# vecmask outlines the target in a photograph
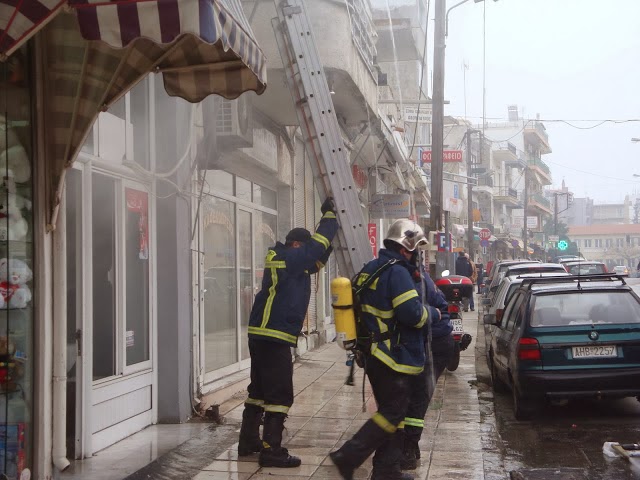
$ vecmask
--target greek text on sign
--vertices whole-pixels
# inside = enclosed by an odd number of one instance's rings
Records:
[[[462,162],[463,158],[463,154],[462,150],[443,150],[443,163],[453,163]],[[432,150],[422,150],[421,155],[421,163],[432,163]]]
[[[370,213],[371,219],[391,218],[389,219],[406,218],[410,216],[410,196],[407,194],[376,194],[371,196]]]
[[[405,121],[409,122],[426,123],[432,123],[432,112],[421,106],[419,113],[418,111],[418,107],[411,107],[405,106],[404,111],[404,117]]]
[[[373,223],[369,223],[368,226],[368,233],[370,245],[371,245],[373,258],[377,258],[377,224]]]
[[[548,237],[548,241],[551,242],[558,242],[559,240],[559,235],[549,235]]]

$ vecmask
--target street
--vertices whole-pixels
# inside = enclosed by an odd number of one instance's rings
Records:
[[[546,405],[532,421],[519,421],[514,418],[511,392],[494,394],[490,384],[490,378],[484,354],[479,346],[476,366],[478,375],[481,405],[493,411],[499,440],[497,446],[506,472],[521,472],[521,478],[511,473],[513,479],[532,480],[544,479],[583,480],[628,480],[640,478],[640,459],[634,464],[622,458],[608,458],[602,452],[603,442],[637,443],[640,438],[640,426],[637,421],[640,416],[640,402],[633,398],[618,400],[574,400],[565,405]]]

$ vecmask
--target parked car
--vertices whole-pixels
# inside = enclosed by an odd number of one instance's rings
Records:
[[[502,280],[493,298],[492,304],[489,307],[488,311],[485,315],[485,324],[489,318],[493,324],[502,320],[505,306],[515,292],[520,286],[523,280],[533,278],[545,278],[563,276],[568,276],[568,273],[562,269],[536,273],[517,273],[513,275],[508,273]]]
[[[503,278],[506,271],[510,266],[521,264],[540,263],[539,261],[531,260],[526,260],[518,259],[516,260],[507,260],[494,264],[492,271],[491,277],[486,289],[485,298],[492,298],[497,286]]]
[[[565,261],[561,263],[564,267],[568,273],[575,275],[582,275],[597,274],[608,273],[607,265],[602,262],[592,261],[577,261],[573,260],[571,261]]]
[[[581,260],[585,260],[582,256],[570,255],[559,255],[554,258],[553,261],[558,263],[562,263],[564,261],[571,261],[576,260],[580,261]]]
[[[614,273],[624,276],[629,276],[630,271],[628,267],[624,266],[615,266],[613,270]]]
[[[622,277],[611,275],[569,276],[561,278],[526,278],[509,300],[501,322],[488,318],[485,323],[496,327],[491,335],[488,357],[494,388],[498,392],[511,389],[516,419],[529,418],[546,399],[563,400],[578,397],[612,397],[616,398],[640,395],[640,299]]]

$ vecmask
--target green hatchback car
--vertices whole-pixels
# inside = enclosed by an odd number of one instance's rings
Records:
[[[516,419],[528,419],[546,399],[563,400],[578,397],[623,397],[640,395],[640,299],[622,277],[614,274],[535,278],[525,279],[507,304],[501,321],[497,322],[489,317],[484,322],[493,326],[488,352],[488,362],[495,391],[512,391]]]

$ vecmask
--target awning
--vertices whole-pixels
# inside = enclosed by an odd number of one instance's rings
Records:
[[[72,164],[98,114],[108,108],[150,72],[162,73],[167,94],[195,103],[214,93],[232,99],[247,91],[263,92],[266,87],[266,60],[254,37],[239,0],[116,0],[97,3],[92,0],[30,0],[26,1],[0,0],[0,59],[10,54],[32,35],[41,29],[44,51],[46,124],[48,132],[49,160],[52,189],[48,196],[52,201],[54,210],[59,203],[66,168]],[[50,224],[55,225],[55,212]],[[76,13],[67,13],[68,7]]]
[[[26,41],[65,9],[75,10],[83,39],[91,41],[101,41],[116,49],[123,49],[142,39],[164,46],[165,52],[171,59],[162,56],[154,59],[154,69],[172,74],[165,77],[165,85],[170,95],[180,96],[191,102],[199,101],[210,94],[215,93],[232,99],[245,91],[253,90],[261,94],[266,85],[266,64],[264,56],[256,42],[239,0],[107,0],[100,2],[92,0],[0,0],[0,61],[4,60]],[[196,71],[186,71],[185,66],[197,70],[198,87],[191,86]],[[182,54],[182,62],[176,62],[176,53]],[[234,73],[229,76],[225,74],[230,70]],[[190,41],[184,37],[193,37]]]

